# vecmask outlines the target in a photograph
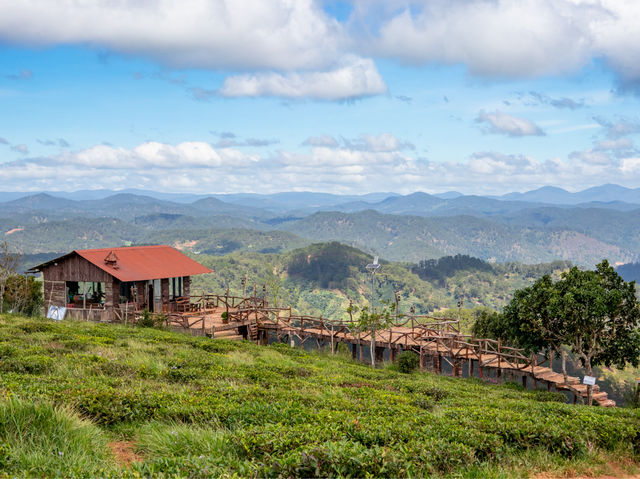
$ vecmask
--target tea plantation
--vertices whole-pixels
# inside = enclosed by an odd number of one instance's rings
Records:
[[[266,346],[196,337],[154,329],[75,322],[55,322],[0,315],[0,477],[447,477],[524,477],[542,472],[560,475],[570,473],[637,472],[640,459],[640,411],[567,405],[562,396],[539,391],[527,392],[512,384],[494,385],[475,380],[441,377],[426,373],[401,374],[393,365],[375,370],[351,361],[347,356],[309,353],[283,345]]]

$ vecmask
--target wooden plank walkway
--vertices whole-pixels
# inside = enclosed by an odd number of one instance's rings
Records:
[[[472,376],[475,367],[479,377],[483,377],[484,371],[492,372],[499,377],[505,372],[521,375],[524,386],[530,380],[534,386],[541,381],[549,389],[572,391],[575,400],[587,397],[587,388],[578,377],[569,376],[565,379],[563,374],[552,369],[552,361],[539,354],[527,356],[522,349],[502,345],[500,341],[469,336],[460,333],[457,320],[432,318],[427,316],[412,315],[404,318],[397,318],[397,325],[375,332],[376,356],[381,361],[384,350],[388,349],[392,360],[399,351],[413,350],[419,355],[421,370],[431,358],[437,371],[442,372],[443,361],[450,365],[454,376],[462,376],[462,365],[467,363],[467,374]],[[302,344],[309,340],[315,340],[318,348],[329,346],[333,352],[339,342],[351,346],[353,358],[356,359],[358,349],[363,360],[363,349],[371,347],[371,332],[358,330],[356,323],[352,321],[339,321],[318,317],[293,315],[290,308],[272,308],[261,298],[246,298],[204,294],[194,303],[193,310],[181,313],[172,313],[170,322],[188,329],[201,329],[202,333],[217,338],[246,339],[266,343],[270,332],[280,340],[295,338]],[[600,406],[611,407],[616,403],[607,397],[607,393],[594,386],[592,390],[592,397]]]

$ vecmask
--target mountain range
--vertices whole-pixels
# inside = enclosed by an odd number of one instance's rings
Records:
[[[512,193],[498,197],[467,195],[451,192],[435,195],[419,192],[406,195],[391,193],[373,193],[361,196],[303,192],[289,192],[273,194],[187,195],[134,190],[115,192],[102,190],[67,193],[42,192],[34,194],[0,193],[0,230],[1,236],[26,254],[62,252],[73,248],[145,243],[167,242],[195,252],[222,253],[239,250],[280,252],[316,241],[338,240],[395,261],[417,261],[452,254],[468,254],[492,261],[544,262],[560,259],[591,266],[604,257],[617,264],[640,260],[640,190],[610,184],[574,193],[550,186],[524,193]],[[270,245],[268,237],[277,231],[287,234]]]

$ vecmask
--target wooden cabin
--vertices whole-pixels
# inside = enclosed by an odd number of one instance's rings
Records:
[[[144,309],[154,312],[176,311],[176,305],[188,303],[190,296],[191,276],[213,272],[168,245],[158,245],[78,250],[33,267],[28,272],[41,272],[43,277],[45,309],[54,306],[67,307],[67,317],[109,321],[125,319],[135,312]]]

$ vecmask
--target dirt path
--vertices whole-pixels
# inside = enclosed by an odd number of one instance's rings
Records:
[[[134,462],[142,462],[142,457],[135,453],[134,443],[125,441],[116,441],[108,443],[108,445],[112,452],[119,466],[128,466]]]

